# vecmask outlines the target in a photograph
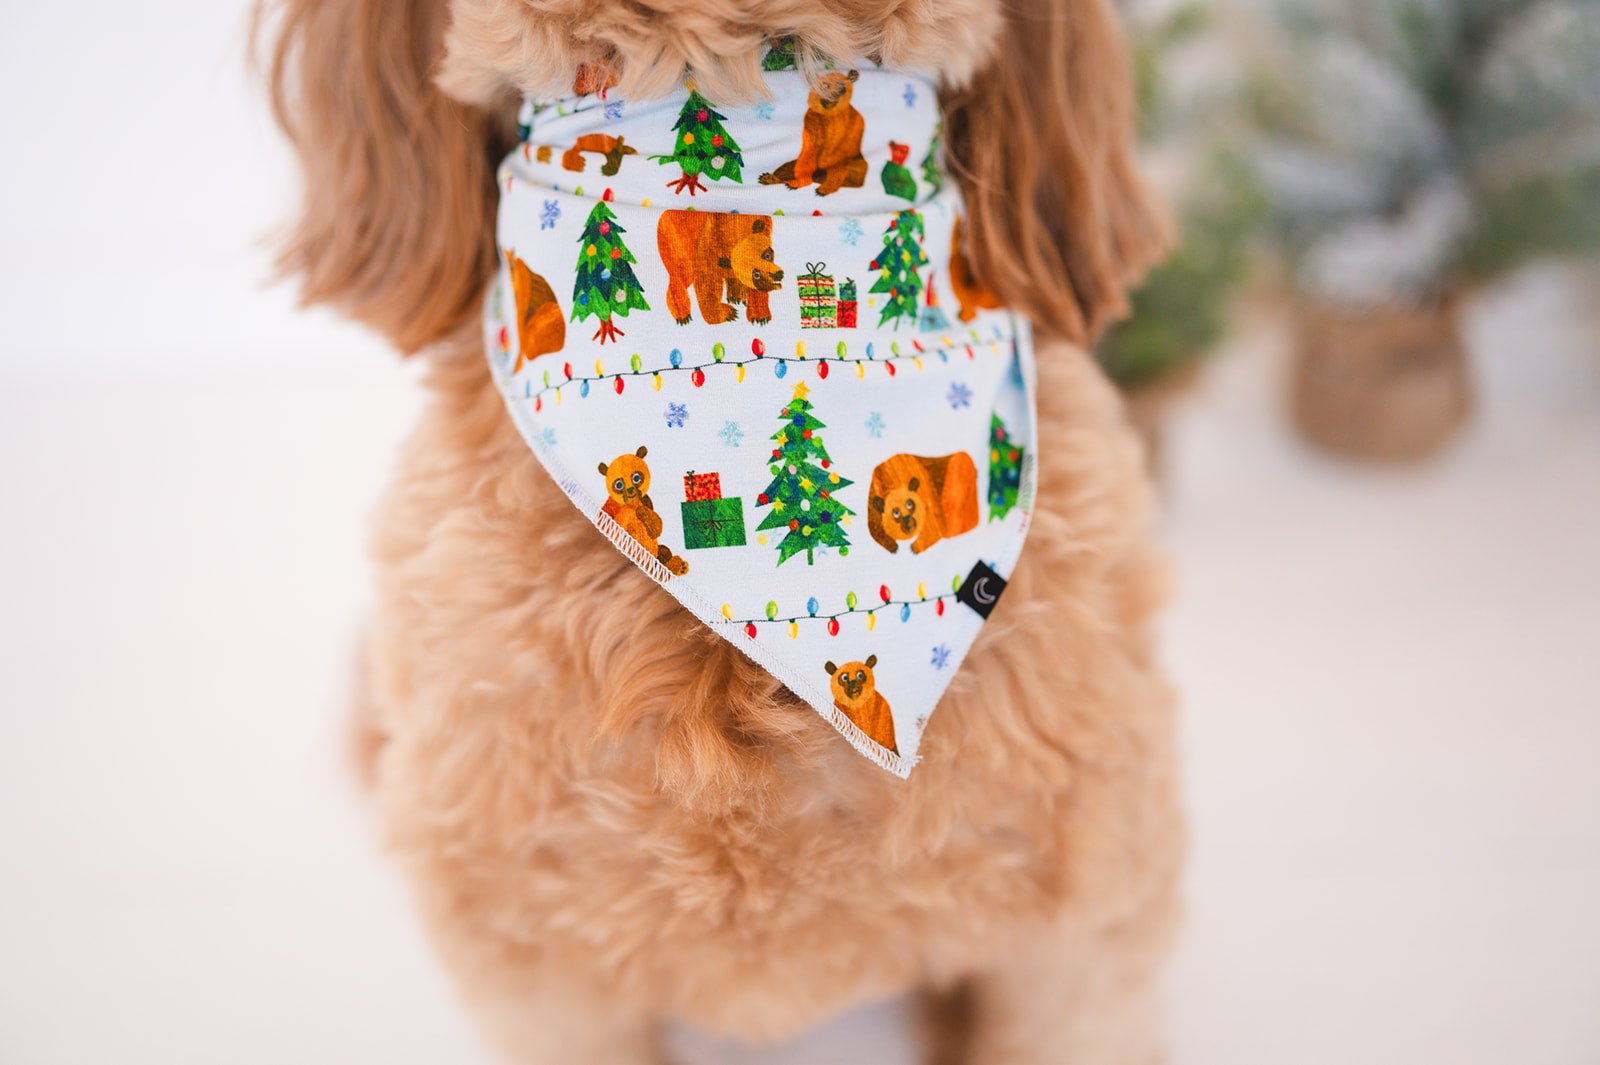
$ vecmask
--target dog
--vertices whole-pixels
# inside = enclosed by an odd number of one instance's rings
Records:
[[[281,259],[309,302],[333,305],[427,363],[428,402],[376,519],[377,592],[355,732],[380,831],[415,887],[424,921],[468,1008],[499,1055],[524,1065],[643,1065],[663,1061],[659,1027],[668,1020],[752,1041],[785,1037],[862,1001],[909,993],[925,1005],[929,1061],[1015,1064],[1149,1062],[1161,1056],[1156,978],[1173,933],[1183,834],[1175,781],[1173,697],[1155,660],[1149,623],[1163,596],[1163,567],[1147,536],[1152,500],[1119,398],[1085,351],[1167,243],[1164,217],[1133,165],[1134,114],[1128,62],[1110,0],[839,0],[706,0],[692,7],[661,0],[278,0],[271,70],[276,111],[303,164],[306,198]],[[770,675],[702,624],[590,529],[519,439],[485,368],[478,317],[495,256],[496,162],[515,146],[517,94],[563,95],[584,70],[613,70],[619,95],[641,98],[692,82],[713,101],[758,95],[762,42],[790,34],[803,72],[858,55],[940,75],[946,157],[968,205],[963,247],[975,279],[1033,322],[1038,340],[1039,495],[1021,562],[919,746],[920,768],[903,782],[864,760]]]

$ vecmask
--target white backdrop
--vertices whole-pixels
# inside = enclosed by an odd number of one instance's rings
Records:
[[[0,315],[0,356],[5,376],[80,381],[166,370],[280,368],[290,359],[311,366],[376,354],[380,347],[363,333],[324,316],[291,316],[292,293],[282,288],[263,292],[272,273],[265,238],[285,214],[293,175],[259,89],[245,65],[250,16],[243,0],[159,0],[154,4],[93,0],[64,4],[6,1],[0,8],[0,137],[5,163],[0,168],[0,257],[6,314]]]
[[[9,1],[0,7],[0,750],[0,1065],[483,1061],[408,911],[404,887],[379,856],[340,761],[341,701],[366,592],[364,518],[419,399],[413,379],[370,336],[321,314],[294,314],[286,291],[267,287],[259,237],[283,211],[290,180],[284,153],[242,68],[245,14],[237,0],[85,0],[69,5]],[[1485,399],[1470,434],[1438,463],[1405,472],[1346,467],[1305,452],[1282,426],[1278,390],[1284,333],[1273,314],[1251,315],[1173,426],[1168,540],[1183,587],[1167,622],[1167,655],[1183,691],[1194,840],[1189,931],[1173,977],[1176,1060],[1183,1065],[1573,1064],[1600,1061],[1600,776],[1593,768],[1600,741],[1600,356],[1594,277],[1539,269],[1484,295],[1468,323]],[[802,1043],[760,1053],[687,1040],[689,1062],[908,1062],[899,1014],[891,1007],[852,1017]]]

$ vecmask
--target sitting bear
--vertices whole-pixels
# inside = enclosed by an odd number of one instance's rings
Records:
[[[761,184],[786,184],[791,188],[799,189],[815,183],[817,195],[829,195],[844,187],[859,188],[864,186],[869,164],[861,152],[865,124],[863,116],[852,105],[853,88],[860,72],[851,69],[847,74],[835,71],[823,75],[810,95],[803,125],[801,150],[798,157],[759,177]]]
[[[831,678],[831,691],[836,707],[852,722],[873,741],[888,750],[898,754],[893,719],[889,703],[876,689],[873,669],[877,662],[877,655],[871,655],[864,661],[847,662],[841,667],[830,661],[824,665]]]
[[[610,517],[650,555],[664,565],[671,574],[680,575],[688,572],[688,562],[657,541],[664,525],[649,496],[650,472],[646,462],[647,448],[641,445],[634,454],[623,454],[609,463],[599,463],[599,470],[606,482],[607,500],[601,511]]]
[[[772,219],[766,216],[698,211],[664,211],[658,226],[658,248],[668,276],[667,306],[679,324],[690,322],[691,308],[688,289],[693,287],[701,316],[707,324],[719,324],[737,319],[734,304],[745,303],[747,321],[763,324],[771,320],[768,293],[781,287],[784,271],[776,264],[772,244]]]
[[[977,472],[972,458],[964,452],[931,458],[897,453],[874,468],[869,490],[868,527],[872,538],[891,553],[898,552],[898,541],[911,540],[912,553],[920,553],[941,539],[967,533],[978,525]]]

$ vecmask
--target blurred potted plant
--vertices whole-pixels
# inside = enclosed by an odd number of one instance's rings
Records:
[[[1132,420],[1143,437],[1153,466],[1159,466],[1162,443],[1161,427],[1171,403],[1193,380],[1202,359],[1226,333],[1231,304],[1247,273],[1250,234],[1260,214],[1259,201],[1245,167],[1233,156],[1221,152],[1208,163],[1206,180],[1193,186],[1178,204],[1179,243],[1166,261],[1154,270],[1131,298],[1131,315],[1108,330],[1097,348],[1097,357],[1110,377],[1124,390]]]
[[[1385,460],[1429,455],[1452,437],[1469,415],[1472,389],[1459,318],[1464,292],[1536,255],[1592,249],[1600,238],[1600,8],[1591,0],[1280,0],[1273,9],[1282,32],[1261,68],[1253,103],[1263,131],[1255,159],[1274,234],[1290,260],[1295,285],[1297,350],[1291,398],[1294,420],[1306,438],[1334,452]]]
[[[1106,373],[1125,391],[1130,417],[1143,438],[1152,467],[1160,466],[1161,427],[1173,402],[1193,382],[1201,360],[1225,333],[1232,299],[1245,278],[1251,234],[1262,212],[1252,175],[1235,144],[1238,87],[1230,76],[1234,66],[1204,52],[1218,42],[1207,32],[1211,14],[1198,3],[1161,6],[1131,1],[1123,6],[1132,42],[1146,161],[1156,184],[1174,205],[1178,241],[1169,258],[1152,271],[1132,297],[1130,316],[1106,331],[1095,352]]]

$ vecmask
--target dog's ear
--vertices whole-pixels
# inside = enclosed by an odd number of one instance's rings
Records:
[[[876,655],[872,653],[865,661],[865,666],[870,669],[875,667],[878,660]]]
[[[836,664],[830,661],[825,663],[825,671],[831,676],[836,673],[838,668]]]
[[[752,233],[760,234],[767,231],[766,220],[758,218],[752,221],[751,229]]]
[[[602,462],[598,464],[599,473],[604,477],[609,475],[609,469],[607,463]]]
[[[907,487],[909,491],[916,492],[920,490],[920,479],[914,476],[908,480]]]
[[[256,30],[277,19],[269,63],[272,99],[277,118],[297,150],[303,173],[304,195],[299,217],[279,252],[281,269],[300,276],[304,302],[330,304],[387,336],[401,351],[414,352],[472,319],[495,261],[493,230],[495,166],[515,141],[515,101],[508,98],[485,109],[463,105],[447,97],[434,82],[449,14],[447,0],[259,0]]]
[[[637,448],[635,454],[637,458],[644,459],[648,453],[647,446],[642,445]]]
[[[1131,69],[1121,29],[1109,0],[1008,0],[1006,21],[991,63],[961,87],[944,92],[949,167],[961,185],[969,215],[966,239],[972,273],[1008,306],[1029,315],[1040,326],[1081,344],[1089,344],[1109,322],[1127,312],[1126,292],[1167,247],[1168,221],[1134,166],[1136,111]]]

